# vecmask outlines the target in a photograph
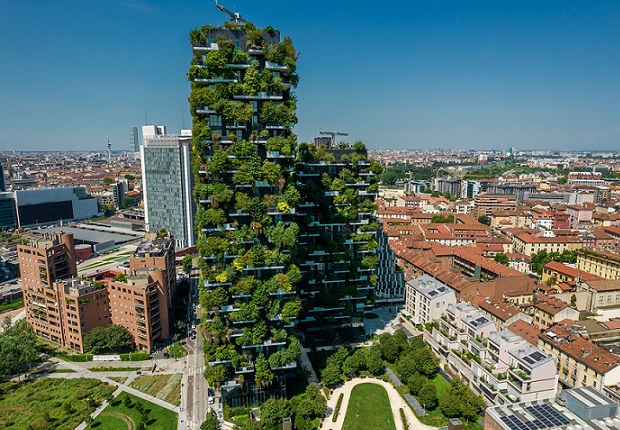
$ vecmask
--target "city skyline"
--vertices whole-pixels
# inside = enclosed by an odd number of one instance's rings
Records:
[[[620,127],[614,122],[620,110],[614,96],[619,88],[614,73],[620,60],[615,41],[620,37],[620,5],[604,1],[593,5],[574,2],[499,4],[484,2],[426,4],[389,2],[381,6],[371,2],[304,2],[292,4],[283,1],[251,2],[247,0],[224,3],[261,28],[276,22],[283,35],[292,35],[301,54],[297,67],[302,80],[297,88],[299,124],[294,129],[301,141],[310,141],[321,130],[337,130],[349,133],[348,141],[364,140],[370,149],[416,149],[449,148],[474,149],[615,150],[619,147]],[[187,32],[207,22],[217,25],[227,20],[211,1],[169,5],[164,2],[93,0],[69,6],[36,1],[10,2],[3,8],[3,33],[0,44],[2,104],[0,150],[104,150],[109,135],[113,150],[130,150],[127,128],[145,124],[165,124],[172,132],[191,127],[188,102],[189,84],[184,78],[192,54],[187,47]]]

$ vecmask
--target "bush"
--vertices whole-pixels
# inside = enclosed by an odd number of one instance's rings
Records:
[[[150,354],[141,352],[130,352],[132,353],[128,353],[120,354],[120,357],[121,361],[142,361],[150,359]]]
[[[406,430],[408,430],[408,425],[405,413],[404,412],[403,408],[399,408],[399,410],[401,418],[403,424],[403,428]]]
[[[334,413],[332,417],[332,422],[336,422],[337,420],[343,399],[344,396],[342,392],[339,396],[336,407],[334,411]]]

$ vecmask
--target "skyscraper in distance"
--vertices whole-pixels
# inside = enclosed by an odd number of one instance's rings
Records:
[[[156,232],[165,229],[175,238],[175,247],[179,249],[194,246],[192,179],[190,168],[191,148],[191,136],[173,135],[166,135],[164,126],[144,126],[143,131],[143,143],[141,147],[141,161],[145,215],[147,231]]]
[[[129,135],[130,141],[130,146],[131,150],[135,153],[139,153],[140,151],[140,147],[139,136],[137,127],[133,126],[131,126]]]

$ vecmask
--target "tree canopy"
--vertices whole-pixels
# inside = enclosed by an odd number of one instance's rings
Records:
[[[130,350],[133,344],[133,337],[129,331],[124,327],[119,325],[111,325],[104,327],[97,327],[88,332],[84,337],[84,351],[96,354],[101,353],[120,353]]]
[[[12,325],[10,319],[6,318],[3,324],[4,331],[0,332],[0,376],[6,376],[19,373],[21,366],[32,361],[36,356],[36,338],[26,320],[22,319],[14,325]]]

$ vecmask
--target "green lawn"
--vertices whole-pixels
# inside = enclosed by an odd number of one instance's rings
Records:
[[[361,430],[372,429],[395,430],[394,418],[390,406],[388,395],[385,389],[378,385],[370,383],[364,383],[354,387],[349,401],[343,426],[343,430]]]
[[[148,420],[146,424],[147,429],[152,430],[165,430],[177,428],[177,414],[169,410],[156,405],[152,403],[129,394],[123,393],[116,398],[94,421],[87,429],[98,430],[124,430],[130,428],[127,423],[131,422],[136,426],[141,420],[141,414],[136,408],[135,403],[139,401],[148,412]],[[132,408],[127,408],[123,401],[126,396],[129,396],[134,404]]]
[[[17,383],[13,382],[0,384],[0,427],[5,430],[11,429],[22,430],[30,428],[37,430],[57,429],[64,430],[73,430],[109,395],[114,392],[115,388],[98,380],[82,378],[76,379],[58,379],[45,378],[34,381]]]

